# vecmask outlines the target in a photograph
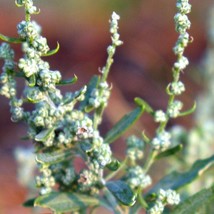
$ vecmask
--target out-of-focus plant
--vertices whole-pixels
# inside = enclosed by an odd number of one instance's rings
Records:
[[[197,108],[194,114],[195,122],[195,126],[187,131],[184,127],[178,126],[174,126],[171,130],[172,137],[174,141],[178,141],[182,143],[184,147],[181,153],[173,157],[170,161],[173,167],[180,168],[185,168],[190,167],[192,163],[198,159],[205,158],[213,154],[214,144],[213,136],[214,132],[214,99],[213,101],[214,93],[213,87],[214,79],[214,69],[213,65],[214,51],[214,7],[212,6],[209,11],[208,21],[207,26],[207,32],[208,44],[207,48],[201,68],[201,73],[199,74],[202,80],[203,80],[204,90],[198,98],[197,103]],[[198,180],[194,182],[194,185],[189,185],[183,193],[183,197],[187,197],[191,194],[196,192],[205,187],[209,187],[213,182],[213,174],[211,170],[203,176],[203,178]],[[213,213],[214,211],[213,206],[207,206],[206,204],[200,208],[200,213]]]
[[[31,20],[31,16],[41,11],[33,4],[33,0],[16,0],[16,6],[25,8],[25,20],[20,22],[17,26],[19,38],[11,38],[1,34],[0,38],[5,41],[0,47],[0,57],[5,61],[0,78],[1,87],[0,93],[9,99],[12,122],[26,122],[28,129],[27,138],[33,141],[35,155],[40,175],[35,178],[37,187],[41,189],[38,196],[24,203],[25,206],[37,206],[51,209],[56,213],[84,213],[88,210],[93,211],[101,205],[114,213],[137,213],[140,209],[152,214],[162,213],[168,209],[172,213],[195,213],[203,203],[207,203],[214,197],[214,186],[199,192],[195,195],[181,202],[180,195],[175,191],[189,183],[190,183],[202,174],[214,162],[214,156],[203,160],[199,160],[188,170],[184,172],[173,172],[164,176],[159,182],[154,184],[148,191],[148,187],[152,185],[152,179],[149,175],[150,168],[157,160],[174,154],[182,149],[180,141],[173,141],[170,132],[166,129],[169,119],[185,116],[195,111],[195,104],[190,110],[182,111],[183,104],[178,98],[186,89],[180,78],[181,73],[189,63],[187,58],[183,55],[186,47],[192,40],[187,31],[191,24],[187,15],[192,10],[188,0],[176,0],[177,13],[174,18],[175,22],[175,28],[179,35],[178,39],[173,49],[177,59],[172,68],[172,80],[166,88],[166,92],[169,97],[165,110],[155,110],[145,101],[140,98],[135,98],[136,108],[119,120],[105,136],[101,136],[99,131],[105,109],[112,89],[107,82],[108,74],[112,64],[116,48],[122,44],[118,30],[118,23],[119,17],[114,11],[110,21],[110,30],[112,43],[107,49],[108,57],[105,65],[100,71],[100,75],[93,76],[88,84],[77,91],[62,94],[58,87],[69,84],[74,84],[77,80],[76,76],[69,80],[63,80],[59,71],[51,70],[49,63],[44,59],[60,50],[58,44],[55,50],[50,50],[46,39],[41,34],[41,28],[36,22]],[[149,138],[143,131],[141,136],[131,136],[126,140],[127,148],[124,160],[116,160],[109,145],[114,142],[136,121],[140,118],[144,111],[148,112],[158,124],[154,138]],[[23,57],[15,61],[14,52],[9,43],[22,44]],[[25,79],[25,87],[21,96],[17,96],[16,83],[17,78]],[[80,158],[84,161],[85,167],[79,171],[74,164],[75,160]],[[32,104],[32,110],[25,110],[28,103]]]

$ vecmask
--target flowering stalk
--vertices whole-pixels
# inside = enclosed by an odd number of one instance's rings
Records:
[[[112,19],[110,22],[110,32],[112,35],[111,39],[112,41],[112,45],[110,45],[107,49],[108,57],[106,63],[106,64],[101,70],[102,75],[100,79],[99,83],[97,87],[93,92],[96,97],[93,98],[93,103],[94,101],[96,110],[94,116],[94,128],[96,129],[101,122],[103,113],[104,110],[107,105],[108,99],[110,95],[110,88],[108,87],[108,83],[106,82],[111,66],[113,62],[113,57],[115,53],[116,49],[116,47],[122,45],[122,41],[120,40],[120,36],[118,32],[118,20],[121,18],[114,11],[112,14]]]
[[[170,133],[165,130],[167,124],[170,118],[176,118],[180,116],[186,115],[195,110],[195,106],[191,110],[184,113],[181,112],[183,105],[182,101],[176,100],[176,96],[181,95],[185,90],[185,86],[180,80],[180,74],[186,67],[189,63],[187,58],[183,54],[185,49],[190,41],[190,37],[187,31],[190,27],[191,23],[188,18],[186,14],[190,13],[191,9],[191,5],[189,4],[188,0],[177,0],[176,6],[178,11],[174,17],[175,24],[175,28],[179,35],[178,39],[173,49],[174,52],[177,57],[177,61],[174,64],[172,70],[173,75],[173,79],[171,83],[167,86],[166,90],[168,95],[169,95],[169,99],[166,111],[165,113],[163,110],[158,110],[154,112],[154,120],[160,124],[157,130],[157,134],[155,138],[151,140],[152,148],[151,153],[145,165],[146,172],[152,164],[155,158],[158,154],[158,151],[163,151],[167,149],[172,145],[170,141],[171,137]]]
[[[173,49],[174,52],[177,57],[177,60],[174,64],[172,69],[173,79],[171,83],[167,86],[166,91],[169,96],[169,100],[167,106],[166,111],[160,110],[155,111],[144,101],[138,98],[134,101],[140,105],[146,106],[148,112],[154,116],[154,121],[160,124],[156,130],[156,136],[151,140],[143,133],[143,138],[151,147],[145,163],[140,172],[135,169],[138,175],[143,175],[144,179],[149,176],[145,174],[147,173],[159,154],[173,147],[171,143],[171,134],[166,130],[166,126],[170,118],[175,118],[186,115],[194,111],[195,105],[191,110],[181,113],[181,110],[183,106],[182,102],[176,99],[177,96],[182,94],[185,90],[184,84],[180,80],[180,74],[186,67],[189,63],[187,58],[183,54],[185,49],[190,41],[190,37],[187,31],[190,27],[191,24],[186,14],[190,13],[191,9],[191,5],[189,4],[188,0],[177,0],[176,6],[178,11],[174,17],[175,24],[175,28],[179,35],[178,39]],[[157,214],[162,213],[166,204],[168,204],[158,199],[154,207],[149,210],[149,213],[153,214]],[[146,185],[140,189],[143,189],[152,183],[150,178],[150,182],[146,182]],[[179,195],[176,196],[177,200],[174,204],[179,204]],[[173,191],[169,189],[168,191]],[[138,193],[141,194],[141,191]],[[141,206],[145,207],[144,205]]]
[[[67,81],[62,80],[60,72],[51,70],[48,62],[44,61],[42,57],[56,53],[60,46],[51,51],[47,43],[47,39],[41,36],[41,28],[35,21],[31,21],[31,15],[40,13],[34,5],[32,0],[17,0],[16,5],[25,9],[25,20],[20,22],[17,27],[19,38],[14,39],[1,35],[1,39],[10,42],[14,41],[22,43],[22,49],[25,55],[18,62],[14,62],[14,52],[7,43],[3,43],[0,47],[0,58],[3,58],[5,62],[0,79],[1,83],[0,93],[10,99],[12,118],[14,122],[22,121],[26,122],[29,128],[28,133],[28,138],[33,140],[35,144],[36,158],[41,175],[36,177],[36,183],[40,190],[40,194],[46,195],[56,189],[56,183],[60,192],[66,189],[70,191],[91,194],[98,194],[103,186],[103,170],[112,160],[112,153],[109,145],[104,143],[97,127],[101,121],[102,113],[107,104],[109,93],[108,85],[106,81],[109,70],[113,61],[113,57],[116,47],[122,44],[117,33],[119,16],[115,13],[112,14],[110,30],[112,34],[112,45],[108,47],[108,57],[106,65],[102,70],[102,75],[96,86],[86,98],[85,93],[89,93],[86,86],[76,92],[63,95],[57,86],[62,85]],[[15,77],[23,77],[26,81],[26,85],[21,98],[16,98],[16,84]],[[87,165],[87,168],[82,170],[79,174],[74,170],[73,161],[79,155]],[[79,110],[74,106],[79,102],[81,106],[84,99],[88,99],[84,108],[93,107],[94,111],[94,120],[83,110]],[[33,111],[25,111],[24,108],[27,102],[35,104]],[[75,82],[76,77],[69,82]]]

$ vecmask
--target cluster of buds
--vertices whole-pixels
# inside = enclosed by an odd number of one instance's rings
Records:
[[[170,189],[166,190],[160,189],[157,200],[156,201],[154,206],[149,210],[149,214],[160,214],[164,211],[164,207],[167,205],[178,205],[180,201],[180,196],[175,191]]]
[[[144,146],[144,142],[140,139],[133,135],[134,136],[130,136],[127,140],[126,145],[127,143],[127,148],[126,153],[128,157],[129,157],[131,161],[134,161],[142,159],[144,154],[143,152]]]
[[[143,168],[138,165],[133,167],[128,168],[126,176],[126,180],[128,184],[129,184],[132,189],[136,189],[140,187],[143,189],[151,185],[152,181],[150,176],[145,174]]]
[[[153,149],[163,151],[170,147],[171,143],[170,139],[171,137],[170,133],[166,131],[163,131],[157,134],[157,135],[151,142]]]
[[[190,13],[191,9],[191,5],[190,5],[188,0],[177,0],[176,6],[178,11],[174,17],[176,31],[180,34],[175,45],[173,49],[174,52],[177,57],[177,60],[174,64],[172,69],[173,73],[173,80],[168,86],[166,90],[170,98],[166,112],[162,110],[158,110],[154,112],[154,118],[155,122],[161,123],[165,125],[163,125],[164,128],[167,122],[170,118],[176,118],[180,116],[183,105],[182,101],[176,100],[175,101],[175,96],[181,95],[185,90],[185,85],[180,80],[180,73],[186,68],[189,63],[188,59],[183,55],[185,49],[190,42],[190,37],[188,32],[186,31],[190,28],[191,24],[191,23],[188,18],[187,14]],[[157,140],[153,141],[153,145],[158,145]],[[157,147],[159,146],[154,146]]]

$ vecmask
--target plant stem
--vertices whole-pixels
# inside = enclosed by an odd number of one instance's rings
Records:
[[[151,149],[149,155],[143,168],[144,168],[145,175],[147,173],[154,161],[156,156],[158,153],[158,151]]]
[[[148,205],[144,199],[143,200],[143,195],[141,193],[141,187],[139,187],[138,190],[138,195],[137,193],[138,200],[143,208],[147,208],[148,206]]]

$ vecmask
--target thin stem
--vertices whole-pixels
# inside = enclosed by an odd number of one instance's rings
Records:
[[[158,153],[158,151],[151,149],[149,155],[143,168],[144,168],[145,175],[147,173],[154,161],[156,156]]]
[[[144,199],[142,194],[141,193],[141,187],[139,187],[138,192],[138,199],[140,203],[143,208],[147,208],[148,206],[148,205]]]
[[[101,78],[101,82],[105,82],[108,76],[111,66],[112,65],[114,60],[113,59],[114,53],[112,52],[108,54],[108,56],[105,67],[104,66],[102,70],[103,74]],[[116,46],[112,44],[112,48],[116,49]]]

